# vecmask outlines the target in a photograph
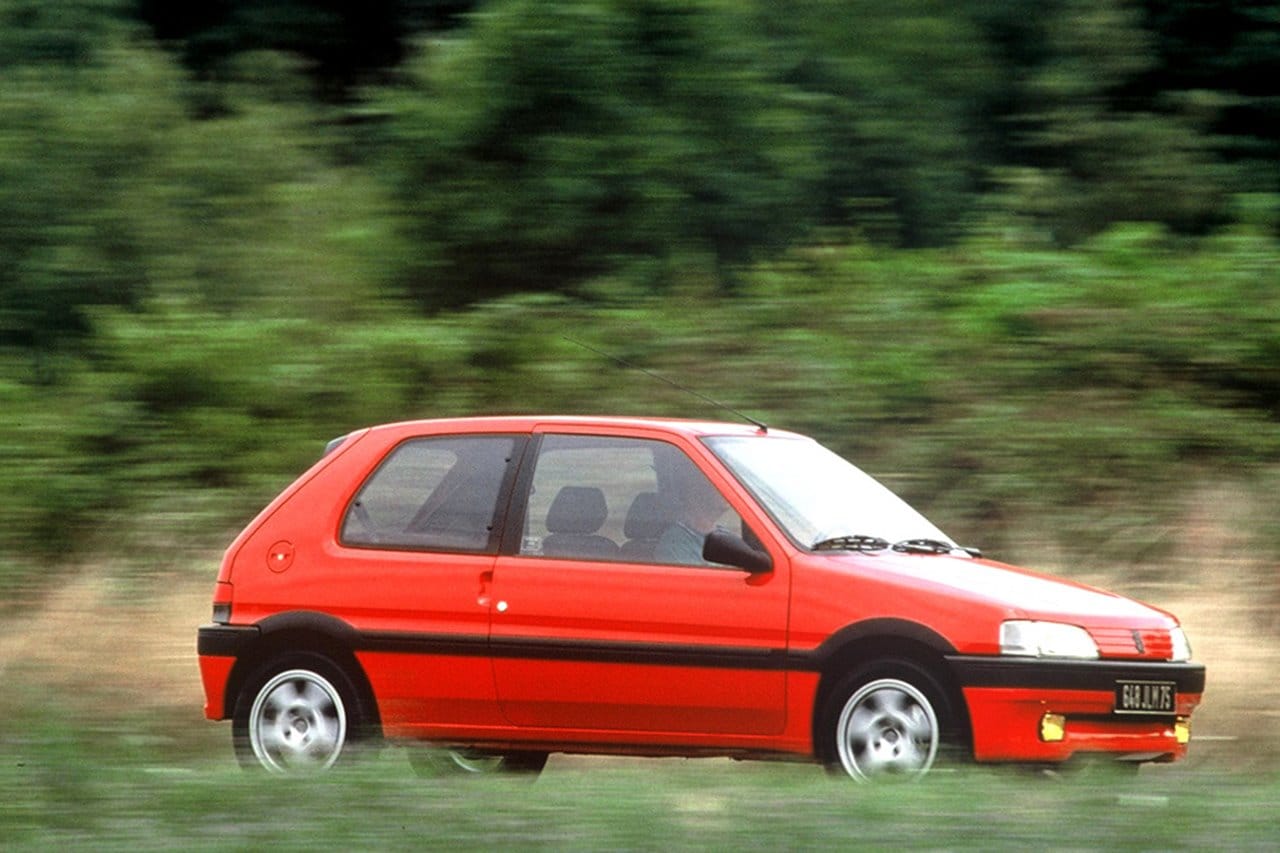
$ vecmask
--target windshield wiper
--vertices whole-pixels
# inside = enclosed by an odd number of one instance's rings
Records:
[[[868,552],[890,549],[903,553],[922,554],[949,554],[959,551],[976,558],[981,557],[982,553],[979,549],[957,545],[948,541],[926,538],[917,538],[900,541],[891,545],[882,537],[855,534],[832,537],[820,540],[809,547],[814,551],[841,550]]]
[[[900,541],[892,545],[893,550],[906,553],[923,554],[949,554],[955,551],[961,551],[973,557],[981,557],[981,551],[975,548],[968,548],[940,540],[925,538],[917,538]]]
[[[857,534],[832,537],[818,541],[811,546],[811,550],[817,551],[826,550],[848,550],[865,552],[883,550],[890,547],[890,542],[880,537]]]

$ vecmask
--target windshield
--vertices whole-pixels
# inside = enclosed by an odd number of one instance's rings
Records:
[[[797,544],[809,548],[836,537],[878,537],[890,543],[918,539],[954,543],[929,521],[884,486],[836,454],[813,441],[804,438],[712,437],[704,441]]]

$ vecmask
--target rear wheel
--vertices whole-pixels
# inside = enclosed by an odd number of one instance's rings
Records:
[[[471,749],[419,747],[410,748],[409,756],[412,767],[418,775],[428,777],[455,775],[478,775],[500,773],[524,774],[535,776],[541,772],[548,760],[548,753],[542,752],[487,753]]]
[[[327,657],[309,653],[298,653],[280,657],[260,669],[248,679],[237,700],[233,716],[233,740],[237,757],[242,766],[283,774],[304,773],[325,770],[349,756],[352,744],[364,733],[365,717],[356,687],[345,671]]]
[[[929,772],[946,746],[944,737],[950,730],[952,715],[945,693],[928,671],[911,662],[896,661],[875,664],[856,670],[841,680],[829,694],[819,721],[819,756],[830,770],[863,781],[887,779],[917,779]]]

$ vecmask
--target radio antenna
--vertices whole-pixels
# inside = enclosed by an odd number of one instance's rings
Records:
[[[706,395],[683,385],[667,377],[635,364],[613,354],[601,350],[581,341],[563,334],[562,339],[567,341],[617,363],[624,367],[636,370],[654,379],[669,385],[700,400],[729,413],[756,426],[762,432],[767,432],[768,428],[765,423]]]

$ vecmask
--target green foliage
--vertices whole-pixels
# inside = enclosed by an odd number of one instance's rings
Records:
[[[25,577],[49,578],[48,565],[73,555],[102,522],[109,488],[75,436],[77,416],[84,406],[97,403],[97,396],[82,383],[60,389],[56,396],[0,373],[0,489],[0,551],[0,578],[21,587]]]
[[[1280,131],[1274,119],[1278,95],[1273,81],[1280,52],[1280,4],[1273,0],[1220,0],[1210,3],[1187,0],[1144,0],[1140,5],[1158,60],[1133,88],[1151,99],[1186,103],[1205,113],[1213,132],[1215,146],[1229,161],[1241,164],[1247,189],[1275,191],[1280,187]]]
[[[1046,11],[1023,0],[1002,0],[975,10],[928,0],[896,5],[679,3],[672,0],[492,1],[469,19],[404,7],[453,28],[447,37],[421,42],[395,82],[377,85],[345,111],[311,97],[312,67],[298,57],[247,48],[220,59],[213,83],[192,77],[127,19],[129,5],[103,0],[48,4],[0,0],[0,514],[0,572],[12,581],[89,548],[109,550],[151,524],[182,543],[217,542],[312,460],[324,440],[367,423],[409,417],[515,410],[719,416],[688,396],[634,372],[616,371],[563,337],[577,337],[777,423],[817,435],[904,491],[961,538],[998,550],[1024,548],[1033,535],[1110,559],[1137,559],[1167,545],[1187,483],[1205,478],[1263,492],[1280,470],[1277,199],[1262,179],[1250,194],[1224,195],[1234,181],[1191,108],[1139,91],[1164,60],[1166,31],[1112,0],[1080,0]],[[288,19],[303,4],[272,5]]]
[[[805,115],[766,74],[767,44],[746,18],[719,4],[655,0],[585,3],[512,1],[491,4],[462,37],[428,45],[409,71],[410,85],[389,90],[377,99],[388,117],[382,144],[393,182],[409,215],[416,255],[408,261],[410,289],[429,305],[454,304],[512,291],[564,290],[594,275],[642,269],[659,270],[688,257],[709,259],[719,268],[741,263],[757,249],[789,238],[804,221],[803,198],[811,156]]]
[[[1139,560],[1170,546],[1183,488],[1206,473],[1260,489],[1280,463],[1280,296],[1273,279],[1280,243],[1256,233],[1228,232],[1190,247],[1156,229],[1136,226],[1108,232],[1076,251],[1017,249],[993,237],[973,239],[954,249],[905,253],[854,245],[805,249],[750,270],[733,300],[718,296],[710,285],[643,297],[600,283],[593,303],[548,296],[515,296],[422,320],[392,302],[341,318],[298,305],[292,317],[214,310],[193,300],[171,300],[97,314],[94,358],[67,368],[71,379],[48,391],[9,379],[3,445],[11,449],[9,516],[26,520],[8,534],[7,549],[83,542],[86,524],[187,504],[213,535],[251,513],[315,458],[325,440],[368,423],[404,418],[499,412],[605,412],[715,417],[728,415],[637,372],[619,369],[566,339],[571,336],[680,381],[774,424],[814,434],[889,481],[961,538],[1009,556],[1045,540],[1105,559]]]
[[[146,275],[140,260],[142,238],[129,206],[133,188],[146,181],[157,153],[155,138],[181,116],[166,96],[179,83],[155,54],[123,47],[82,57],[88,47],[73,45],[80,31],[66,32],[63,19],[51,13],[32,13],[33,24],[0,35],[0,55],[12,55],[15,42],[26,56],[25,62],[0,63],[0,210],[0,344],[48,348],[87,332],[85,305],[130,305],[145,291]],[[38,61],[48,51],[64,62]]]
[[[36,0],[0,0],[0,71],[22,66],[57,67],[78,67],[93,62],[100,42],[110,34],[121,30],[128,11],[125,0],[63,0],[53,3]]]
[[[363,79],[400,61],[411,33],[452,27],[460,16],[477,5],[477,0],[368,0],[358,3],[347,0],[192,0],[180,4],[164,0],[135,0],[137,16],[151,26],[156,36],[180,48],[184,64],[203,77],[226,75],[242,54],[268,50],[306,56],[309,76],[315,84],[315,93],[326,99],[342,100]]]
[[[1198,233],[1226,220],[1230,177],[1212,155],[1210,138],[1202,132],[1204,123],[1194,112],[1156,111],[1158,105],[1126,96],[1130,85],[1155,65],[1154,47],[1136,9],[1119,0],[1082,0],[1055,5],[1031,40],[1040,50],[1005,96],[1013,102],[1010,118],[1019,132],[1012,144],[1009,160],[993,173],[1007,209],[1036,221],[1058,243],[1073,244],[1117,222],[1140,221],[1161,222],[1184,233]]]
[[[965,11],[941,0],[918,0],[893,4],[811,0],[802,3],[758,4],[776,46],[769,52],[778,77],[795,87],[819,141],[814,150],[819,179],[812,188],[824,225],[854,225],[874,240],[912,246],[941,244],[959,235],[961,221],[977,199],[982,170],[989,161],[984,151],[983,114],[1000,73],[989,46]]]

